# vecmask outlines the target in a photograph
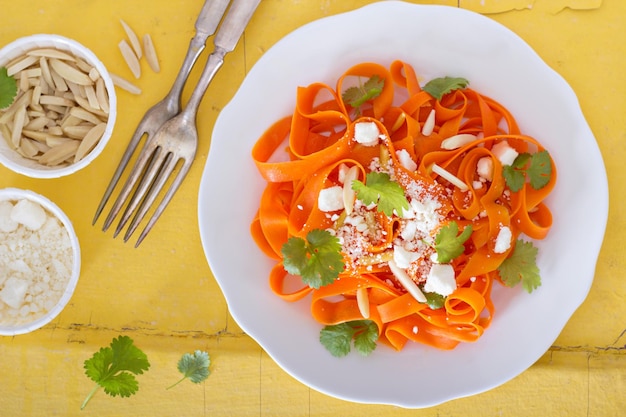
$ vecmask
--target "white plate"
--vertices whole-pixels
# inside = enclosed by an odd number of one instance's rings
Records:
[[[365,403],[380,403],[412,408],[426,407],[491,389],[519,375],[545,353],[589,291],[606,225],[608,210],[608,189],[605,168],[596,142],[580,109],[577,98],[565,81],[545,64],[527,44],[509,30],[484,16],[453,7],[412,5],[404,2],[386,1],[310,23],[288,35],[266,52],[249,73],[236,95],[220,115],[214,128],[211,149],[199,189],[199,227],[206,256],[235,320],[290,376],[319,391],[346,400]],[[449,352],[412,344],[399,353],[382,345],[366,359],[354,353],[340,359],[332,357],[318,342],[320,326],[309,315],[309,302],[287,303],[273,295],[268,286],[268,272],[273,264],[256,247],[249,233],[249,225],[257,209],[264,183],[249,156],[254,142],[274,121],[293,112],[296,88],[321,80],[332,85],[340,74],[354,64],[371,60],[386,65],[396,58],[410,62],[425,79],[446,75],[466,77],[475,89],[501,102],[514,113],[523,131],[540,139],[553,154],[559,175],[557,184],[548,202],[554,213],[554,226],[547,239],[538,243],[542,286],[531,294],[516,289],[494,288],[496,316],[482,338],[474,344],[464,344]]]

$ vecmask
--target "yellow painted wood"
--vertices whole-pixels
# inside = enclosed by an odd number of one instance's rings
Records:
[[[0,166],[0,187],[30,188],[54,200],[72,219],[82,245],[83,267],[78,287],[69,305],[51,324],[31,334],[0,338],[0,416],[97,416],[353,416],[618,416],[626,409],[626,297],[624,245],[626,184],[626,135],[624,116],[626,109],[626,48],[622,31],[626,24],[626,2],[571,1],[568,7],[557,12],[546,6],[548,0],[534,0],[534,7],[488,15],[516,32],[573,86],[605,158],[611,195],[609,224],[591,292],[547,353],[533,366],[514,379],[485,393],[417,411],[385,406],[355,404],[331,398],[306,387],[281,370],[234,322],[202,252],[198,230],[196,208],[199,179],[210,148],[210,131],[221,109],[228,103],[248,71],[260,56],[284,35],[311,20],[351,10],[372,2],[365,0],[263,0],[239,47],[231,55],[206,94],[199,111],[200,149],[189,176],[148,239],[137,249],[100,231],[102,220],[92,227],[92,214],[133,130],[146,109],[165,95],[182,61],[202,1],[32,0],[3,2],[0,18],[0,46],[22,36],[37,33],[56,33],[76,39],[92,49],[112,72],[132,80],[144,91],[139,97],[118,90],[119,114],[114,136],[102,155],[90,167],[68,178],[45,180],[27,179]],[[129,398],[112,398],[99,391],[84,412],[78,408],[92,386],[82,369],[83,361],[120,334],[130,335],[148,355],[152,368],[139,378],[140,392]],[[143,61],[141,79],[133,80],[116,46],[125,35],[118,19],[124,19],[140,35],[151,33],[161,60],[161,73],[154,74]],[[170,390],[164,389],[180,377],[175,365],[181,354],[200,348],[212,354],[211,377],[199,386],[186,382]],[[473,8],[483,2],[446,0],[428,3]],[[484,6],[508,3],[485,0]],[[199,77],[198,67],[190,79]]]

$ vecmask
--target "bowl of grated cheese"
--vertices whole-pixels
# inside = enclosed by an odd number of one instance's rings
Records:
[[[0,189],[0,335],[10,336],[32,332],[49,323],[63,310],[73,295],[80,273],[81,260],[79,242],[70,220],[58,206],[45,197],[32,191],[13,188]]]
[[[4,72],[5,87],[10,80],[15,91],[12,102],[0,110],[0,162],[8,168],[23,175],[35,178],[55,178],[68,175],[86,167],[102,152],[112,134],[116,119],[116,109],[117,101],[113,81],[105,66],[91,50],[76,41],[62,36],[49,34],[37,34],[17,39],[0,49],[0,69]]]

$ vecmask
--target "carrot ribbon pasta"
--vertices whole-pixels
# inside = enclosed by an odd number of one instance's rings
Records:
[[[289,302],[310,299],[312,316],[321,324],[328,325],[363,319],[364,314],[377,325],[381,342],[399,351],[410,341],[443,349],[452,349],[460,343],[476,341],[489,326],[495,312],[491,296],[492,285],[502,280],[497,269],[511,254],[520,235],[539,240],[545,238],[552,224],[551,213],[544,201],[554,187],[557,178],[554,168],[542,188],[534,188],[527,180],[514,192],[506,182],[504,172],[506,165],[501,152],[514,156],[545,151],[540,142],[521,132],[514,118],[504,106],[470,88],[457,89],[437,99],[423,89],[412,65],[396,60],[388,68],[374,63],[357,64],[341,75],[334,87],[321,83],[298,88],[294,113],[277,121],[258,139],[252,150],[252,157],[260,173],[267,182],[250,229],[255,242],[266,255],[277,261],[268,279],[273,294]],[[346,268],[331,284],[313,289],[285,271],[281,249],[290,237],[304,237],[313,229],[331,230],[340,239]],[[395,264],[426,294],[429,272],[437,260],[433,242],[438,231],[452,221],[462,227],[471,226],[472,233],[461,254],[448,263],[454,272],[455,287],[438,309],[415,298],[389,266]],[[350,207],[324,208],[319,195],[330,188],[345,189],[346,173],[351,166],[356,180],[364,181],[369,172],[385,172],[405,190],[410,205],[406,212],[388,216],[357,200]],[[357,81],[377,76],[384,83],[380,93],[355,108],[342,97],[342,92]],[[359,140],[359,128],[373,129],[378,135],[369,143]],[[363,310],[364,298],[368,308]]]

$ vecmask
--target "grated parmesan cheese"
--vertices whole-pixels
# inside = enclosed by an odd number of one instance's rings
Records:
[[[73,258],[71,243],[68,232],[57,218],[47,211],[37,203],[27,199],[23,199],[16,201],[0,201],[0,325],[17,325],[29,323],[44,315],[55,306],[62,296],[71,277]]]

